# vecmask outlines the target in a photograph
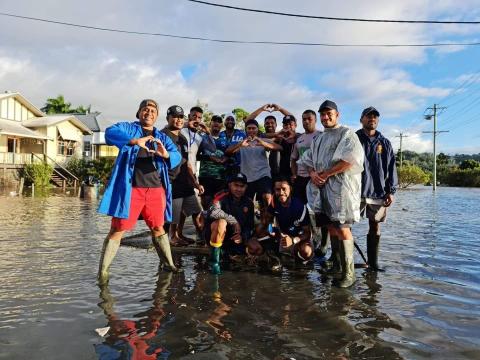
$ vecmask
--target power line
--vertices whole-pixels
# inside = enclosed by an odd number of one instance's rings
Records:
[[[472,25],[476,25],[480,24],[480,21],[448,21],[426,20],[403,20],[381,19],[370,19],[354,18],[332,17],[320,16],[297,14],[256,9],[238,7],[234,6],[215,3],[205,1],[193,0],[187,0],[187,1],[200,4],[243,11],[267,14],[274,15],[279,15],[283,16],[303,18],[325,20],[341,21],[360,22],[389,23],[397,23],[420,24],[453,24]]]
[[[224,39],[220,39],[192,36],[186,36],[164,33],[158,33],[138,31],[133,31],[120,29],[99,27],[54,20],[32,17],[0,12],[0,16],[10,17],[14,18],[35,21],[73,27],[93,30],[117,33],[146,36],[152,36],[172,38],[221,43],[244,44],[273,45],[286,45],[309,46],[332,47],[389,47],[393,48],[400,47],[437,47],[460,46],[479,46],[480,42],[460,43],[449,42],[439,43],[415,44],[341,44],[323,43],[301,42],[260,41],[251,41]]]
[[[445,99],[452,98],[458,95],[460,90],[463,88],[467,88],[476,83],[476,79],[474,79],[480,75],[480,69],[469,75],[467,79],[454,89],[451,93],[447,95],[443,98],[438,101],[440,103],[445,103]],[[454,106],[451,104],[446,104],[449,106]]]

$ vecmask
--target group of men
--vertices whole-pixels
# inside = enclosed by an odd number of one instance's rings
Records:
[[[191,108],[186,120],[184,110],[175,104],[167,109],[167,126],[160,130],[154,127],[158,114],[158,104],[152,99],[141,101],[136,116],[140,121],[117,123],[106,130],[106,141],[120,149],[110,180],[99,208],[100,212],[112,216],[111,229],[104,242],[98,276],[100,284],[108,281],[108,269],[117,251],[124,232],[133,228],[140,215],[152,231],[152,241],[165,269],[172,271],[178,270],[172,258],[170,246],[184,246],[196,241],[183,235],[184,218],[191,216],[200,242],[204,239],[211,248],[210,262],[213,274],[220,274],[222,261],[234,261],[240,254],[266,262],[273,271],[281,269],[281,257],[291,255],[297,262],[306,263],[316,254],[325,255],[328,235],[331,243],[331,255],[323,272],[334,276],[334,284],[340,287],[349,287],[355,282],[352,225],[360,220],[361,212],[369,219],[369,232],[367,236],[368,265],[371,270],[378,271],[379,223],[385,220],[387,207],[393,202],[397,181],[394,153],[390,142],[376,130],[380,114],[374,107],[365,108],[360,117],[362,128],[356,132],[338,123],[340,115],[336,103],[327,99],[318,109],[323,131],[316,129],[317,113],[306,109],[302,114],[303,135],[298,133],[295,115],[276,104],[264,104],[244,119],[245,131],[236,128],[235,115],[213,116],[208,127],[203,122],[203,110],[197,106]],[[277,132],[277,121],[272,112],[279,112],[283,115],[282,128]],[[269,112],[264,121],[264,132],[256,119],[262,112]],[[321,238],[319,246],[313,243],[314,232]],[[255,211],[254,200],[259,203],[259,211]],[[309,209],[315,215],[313,226]]]

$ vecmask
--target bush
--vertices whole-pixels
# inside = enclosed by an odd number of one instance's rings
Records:
[[[480,187],[480,168],[479,167],[472,169],[467,169],[453,168],[448,171],[444,176],[443,182],[449,186],[468,187]]]
[[[27,183],[32,183],[36,186],[42,187],[46,187],[50,186],[50,180],[53,173],[53,167],[48,164],[44,163],[34,163],[32,164],[27,164],[23,171],[23,175]]]
[[[399,188],[406,188],[413,185],[420,184],[425,184],[429,179],[429,175],[425,172],[419,167],[415,165],[405,165],[402,167],[398,168],[398,172]]]
[[[67,170],[68,170],[80,179],[81,182],[89,184],[100,183],[106,185],[110,176],[114,163],[114,159],[110,158],[101,158],[96,160],[92,160],[88,161],[83,159],[72,158],[66,166]]]

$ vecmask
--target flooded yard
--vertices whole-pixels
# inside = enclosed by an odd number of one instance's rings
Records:
[[[220,276],[210,275],[204,255],[176,255],[184,271],[178,274],[158,273],[158,258],[155,252],[126,247],[121,247],[112,265],[110,286],[100,289],[95,282],[101,246],[109,227],[109,218],[96,214],[97,203],[63,195],[53,195],[41,198],[0,196],[0,247],[0,359],[7,359],[287,359],[480,359],[480,353],[480,244],[480,189],[439,188],[436,194],[427,187],[399,192],[383,229],[380,261],[386,272],[375,275],[357,268],[357,283],[350,289],[336,289],[318,271],[319,265],[303,270],[286,269],[278,276],[252,271],[226,271]],[[355,240],[365,250],[367,222],[354,225]],[[103,328],[109,331],[101,337],[95,330]],[[145,230],[145,225],[137,226],[136,231]]]

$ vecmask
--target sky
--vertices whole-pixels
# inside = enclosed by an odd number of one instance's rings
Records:
[[[394,148],[399,148],[399,135],[404,133],[403,148],[419,152],[432,151],[432,135],[422,131],[433,131],[433,121],[424,119],[434,104],[446,108],[438,111],[438,129],[450,132],[438,134],[437,152],[452,153],[480,153],[480,46],[425,47],[351,47],[285,46],[217,43],[99,31],[0,16],[0,91],[19,92],[40,109],[48,98],[61,94],[74,106],[89,106],[110,121],[133,120],[139,103],[143,98],[153,98],[160,103],[158,126],[163,126],[167,107],[176,104],[187,110],[199,101],[208,105],[208,109],[220,115],[239,107],[251,112],[264,104],[275,103],[287,109],[299,118],[305,109],[316,110],[326,98],[337,102],[343,124],[358,129],[361,110],[374,105],[381,113],[379,130],[392,141]],[[318,20],[252,13],[197,4],[185,0],[93,1],[44,1],[0,0],[0,12],[91,26],[133,31],[252,41],[309,42],[339,44],[407,44],[480,42],[480,25],[365,23]],[[423,0],[359,1],[211,0],[221,4],[289,13],[336,17],[420,20],[480,21],[480,0]]]

